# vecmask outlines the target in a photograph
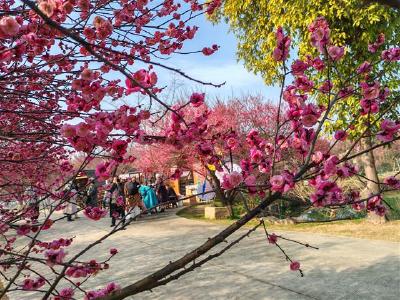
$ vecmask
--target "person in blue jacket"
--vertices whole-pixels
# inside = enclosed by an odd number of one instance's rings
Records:
[[[142,198],[144,204],[146,208],[149,212],[156,206],[157,206],[158,202],[155,191],[149,186],[143,185],[142,184],[139,188],[139,192]]]

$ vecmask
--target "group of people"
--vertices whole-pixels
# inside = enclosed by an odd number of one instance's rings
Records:
[[[161,176],[157,176],[154,185],[147,185],[139,183],[136,176],[124,181],[117,177],[113,178],[112,182],[105,191],[101,203],[98,203],[98,187],[92,177],[84,190],[79,189],[75,181],[65,188],[70,194],[68,203],[65,208],[63,213],[67,215],[67,220],[70,221],[77,217],[77,206],[79,197],[85,201],[81,201],[81,206],[89,207],[96,207],[100,205],[103,208],[109,208],[111,220],[111,226],[114,227],[118,218],[124,223],[128,215],[134,214],[135,216],[141,212],[147,212],[148,214],[161,212],[170,207],[177,207],[178,198],[173,188],[165,184]]]
[[[104,194],[103,201],[103,207],[107,207],[109,203],[111,222],[111,227],[115,226],[116,218],[121,218],[124,224],[126,217],[126,212],[132,213],[136,210],[136,213],[147,211],[148,214],[160,212],[164,211],[168,207],[172,207],[177,206],[178,199],[176,193],[169,185],[165,185],[161,177],[157,177],[156,183],[152,186],[146,185],[139,183],[136,177],[133,177],[124,182],[119,177],[114,177],[112,183],[111,188]]]

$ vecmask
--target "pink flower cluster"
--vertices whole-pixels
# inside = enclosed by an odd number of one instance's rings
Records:
[[[381,122],[380,128],[381,126],[381,131],[377,133],[377,138],[382,141],[384,142],[388,142],[393,140],[396,134],[399,132],[400,128],[400,122],[396,122],[386,119]]]
[[[228,173],[223,175],[223,181],[221,187],[226,190],[229,190],[233,189],[238,186],[243,182],[243,175],[236,171],[232,171],[234,172]]]
[[[98,207],[86,207],[84,211],[83,212],[85,216],[92,220],[97,221],[104,217],[107,213],[107,211],[102,209]]]
[[[381,55],[382,60],[391,62],[398,61],[400,60],[400,47],[394,47],[396,48],[387,49],[389,50],[384,50]]]
[[[284,35],[282,27],[278,27],[276,34],[276,47],[273,52],[273,56],[274,60],[278,61],[282,61],[286,60],[289,54],[290,47],[291,41],[290,37]]]
[[[300,263],[296,261],[292,261],[290,264],[290,270],[293,271],[298,271],[300,268]]]
[[[207,56],[211,55],[215,53],[215,51],[217,51],[219,47],[216,45],[212,45],[212,47],[205,47],[202,49],[202,53]]]
[[[393,176],[389,176],[391,177],[388,177],[384,179],[384,183],[390,187],[396,189],[400,189],[400,180]]]
[[[97,260],[92,260],[87,263],[81,265],[71,266],[67,268],[66,272],[66,276],[70,277],[75,278],[85,277],[89,275],[98,273],[100,271],[108,268],[108,264],[104,264],[103,266],[100,264],[95,261]]]
[[[118,284],[111,282],[113,283],[109,283],[105,288],[95,291],[90,291],[86,293],[85,300],[91,300],[106,296],[116,290],[120,289],[119,285],[116,285]]]
[[[46,262],[47,265],[51,267],[52,267],[56,265],[62,264],[66,254],[62,248],[58,250],[55,250],[51,249],[45,252]]]
[[[30,291],[37,290],[44,285],[45,285],[46,282],[44,278],[43,277],[39,277],[35,280],[28,278],[23,281],[22,288],[24,290]]]
[[[190,102],[194,107],[198,107],[204,103],[205,95],[204,93],[193,93],[190,98]]]
[[[329,44],[330,40],[330,30],[329,26],[327,22],[323,17],[318,17],[308,28],[311,33],[311,41],[312,45],[318,49],[321,53],[324,53],[325,51],[326,46]]]
[[[310,197],[311,202],[314,206],[318,207],[322,207],[331,205],[335,205],[343,203],[344,199],[342,191],[335,182],[327,180],[320,176],[315,179],[309,180],[310,185],[315,187],[315,191]]]
[[[377,40],[373,43],[368,45],[368,49],[371,53],[375,53],[379,48],[379,47],[383,45],[385,41],[385,35],[382,33],[378,35]]]
[[[282,193],[291,190],[295,185],[294,178],[293,174],[286,170],[279,175],[275,175],[271,177],[270,182],[271,186],[271,190]]]
[[[17,35],[20,30],[20,25],[16,19],[10,16],[5,16],[7,17],[2,17],[0,20],[0,38],[5,37],[12,37],[16,35]]]
[[[378,195],[368,199],[366,207],[367,209],[367,211],[374,212],[378,215],[380,216],[384,216],[386,212],[386,208],[385,207],[382,203],[382,197],[379,195]]]
[[[58,250],[59,249],[62,247],[66,247],[70,246],[73,240],[72,238],[68,239],[60,238],[61,239],[50,241],[52,242],[41,242],[39,240],[36,244],[38,247],[46,249]]]
[[[270,234],[268,236],[268,242],[271,244],[276,244],[278,239],[278,236],[274,233]]]
[[[135,80],[133,81],[128,78],[125,80],[126,86],[127,87],[126,94],[128,95],[135,92],[140,92],[145,93],[143,89],[148,89],[154,87],[158,80],[157,76],[155,72],[148,71],[144,69],[140,69],[134,73],[132,77]]]
[[[71,287],[67,287],[60,290],[59,295],[54,297],[53,300],[72,300],[74,295],[74,291]]]

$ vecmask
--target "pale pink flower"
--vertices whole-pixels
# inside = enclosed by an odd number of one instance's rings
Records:
[[[300,263],[296,261],[292,261],[294,262],[291,262],[290,266],[290,270],[293,271],[298,271],[300,268]]]
[[[3,33],[4,34],[10,36],[14,36],[18,33],[20,29],[20,25],[19,24],[13,17],[7,16],[5,17],[3,17],[0,21],[0,29]]]
[[[263,155],[261,151],[255,148],[253,148],[250,150],[250,154],[251,162],[257,163],[261,162],[261,161],[263,157]]]
[[[72,138],[76,136],[77,135],[76,131],[76,127],[73,125],[68,124],[64,124],[61,128],[61,130],[60,131],[63,136],[67,138]]]
[[[276,191],[280,191],[284,189],[283,188],[285,183],[284,177],[281,175],[275,175],[271,177],[270,182],[272,186],[272,190]]]
[[[344,53],[344,47],[334,46],[330,46],[328,49],[328,53],[330,57],[333,61],[337,61],[341,59],[343,57]]]

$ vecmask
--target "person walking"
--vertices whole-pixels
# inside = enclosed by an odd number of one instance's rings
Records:
[[[98,189],[96,184],[94,178],[90,178],[89,181],[89,185],[87,191],[86,207],[87,206],[92,207],[96,207],[98,206],[97,199],[98,193]]]
[[[178,201],[178,197],[176,193],[172,187],[168,185],[165,187],[167,188],[169,203],[170,201],[170,205],[172,208],[176,207],[177,209],[178,205],[177,203]]]
[[[144,210],[144,206],[141,199],[139,192],[140,183],[137,180],[136,176],[135,176],[130,179],[132,180],[128,180],[125,185],[125,194],[127,201],[127,205],[129,210],[135,208],[136,206],[141,209]]]
[[[74,215],[76,220],[77,216],[77,206],[78,190],[74,181],[70,185],[68,185],[64,191],[66,194],[67,204],[65,208],[64,209],[64,213],[67,217],[67,221],[71,222],[72,221],[74,220],[72,218]]]
[[[158,203],[155,191],[149,186],[141,185],[139,188],[139,192],[142,198],[144,204],[148,212],[149,215],[150,213],[150,211],[154,209],[154,211]]]
[[[157,198],[161,204],[165,203],[166,204],[161,207],[161,211],[162,213],[165,209],[169,200],[168,193],[167,189],[164,183],[163,179],[161,175],[159,175],[156,177],[156,181],[155,188]]]
[[[122,223],[125,224],[125,201],[123,185],[118,177],[114,177],[113,179],[113,183],[109,192],[111,193],[110,208],[110,217],[112,218],[111,227],[115,227],[116,223],[116,219],[117,217],[122,218]]]

